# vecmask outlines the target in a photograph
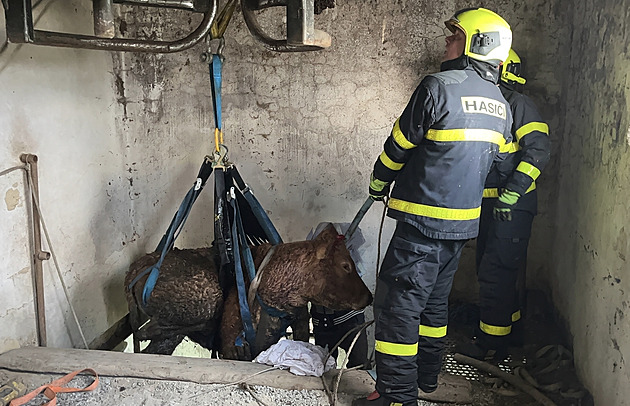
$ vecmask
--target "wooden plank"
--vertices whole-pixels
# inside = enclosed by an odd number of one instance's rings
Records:
[[[251,385],[260,385],[289,390],[325,390],[320,377],[298,376],[284,370],[273,370],[263,373],[269,366],[251,362],[145,354],[126,353],[94,350],[70,349],[60,349],[41,347],[25,347],[0,354],[0,368],[13,371],[35,373],[66,374],[77,369],[94,368],[101,376],[142,378],[149,379],[183,381],[205,384],[226,384],[239,382],[245,380]],[[419,398],[436,402],[461,403],[471,403],[471,384],[462,377],[450,375],[440,375],[440,387],[432,394],[419,393]],[[365,370],[343,370],[338,392],[351,395],[367,395],[374,390],[375,382]],[[330,389],[340,370],[332,370],[325,375]]]
[[[101,375],[106,376],[185,381],[207,384],[224,384],[238,382],[247,378],[248,384],[261,385],[290,390],[324,390],[321,378],[298,376],[283,370],[274,370],[251,377],[271,367],[251,362],[144,354],[140,354],[78,349],[59,349],[40,347],[26,347],[9,351],[0,355],[0,368],[22,372],[65,374],[78,369],[93,368]],[[352,382],[357,373],[363,372],[366,376],[365,371],[348,371],[343,374],[339,391],[345,393],[364,393],[363,388],[355,389]]]

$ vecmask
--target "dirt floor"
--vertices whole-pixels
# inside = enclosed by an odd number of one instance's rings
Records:
[[[287,372],[252,363],[114,352],[46,349],[33,348],[17,350],[0,355],[0,383],[15,380],[22,382],[31,390],[48,383],[75,369],[93,368],[100,374],[98,386],[93,391],[81,393],[62,393],[58,395],[58,405],[140,405],[147,406],[170,405],[264,405],[324,406],[333,404],[319,378],[294,376]],[[421,395],[420,406],[446,405],[455,403],[476,406],[526,406],[543,404],[561,406],[593,406],[592,399],[576,377],[570,351],[563,346],[557,324],[547,317],[536,316],[525,320],[524,346],[510,349],[510,357],[495,365],[503,371],[517,376],[544,397],[538,400],[495,375],[454,360],[454,348],[469,339],[478,320],[475,305],[456,303],[450,306],[449,340],[440,387],[434,397]],[[347,371],[343,375],[336,402],[336,406],[349,406],[352,400],[372,390],[374,381],[367,371]],[[83,375],[76,378],[69,386],[82,388],[93,382],[93,377]],[[43,405],[47,399],[41,395],[28,405]]]

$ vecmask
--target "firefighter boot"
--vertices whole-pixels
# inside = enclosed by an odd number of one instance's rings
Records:
[[[416,406],[417,402],[406,403],[402,403],[389,400],[382,396],[376,391],[373,391],[370,395],[366,397],[353,400],[352,406]]]
[[[508,353],[507,348],[503,345],[498,345],[493,348],[478,340],[473,340],[457,346],[456,352],[469,357],[484,361],[488,361],[501,362],[507,357]]]
[[[428,394],[433,392],[437,389],[438,385],[438,375],[419,375],[417,380],[418,386],[421,391]]]

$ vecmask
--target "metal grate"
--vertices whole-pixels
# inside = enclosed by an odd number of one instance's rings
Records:
[[[480,381],[481,376],[486,376],[488,375],[469,365],[457,363],[453,358],[453,355],[455,351],[455,342],[451,339],[447,339],[447,347],[445,352],[442,370],[444,372],[453,375],[462,376],[467,380]],[[515,363],[510,354],[508,357],[497,365],[504,372],[512,374],[513,368],[510,366],[515,364]],[[527,363],[525,358],[518,361],[522,364],[526,364]]]

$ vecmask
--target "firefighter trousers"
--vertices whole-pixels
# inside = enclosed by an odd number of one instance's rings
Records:
[[[479,235],[477,241],[477,250],[476,255],[479,292],[480,324],[477,328],[477,339],[480,345],[488,349],[505,349],[509,344],[510,336],[515,329],[521,327],[519,322],[524,305],[525,285],[525,274],[527,250],[534,214],[525,210],[512,210],[512,221],[497,221],[492,218],[492,210],[495,199],[483,200]]]
[[[437,240],[426,237],[415,226],[399,221],[384,258],[378,278],[374,302],[375,324],[375,354],[377,378],[376,388],[379,393],[392,401],[405,404],[416,401],[419,381],[424,382],[434,380],[435,384],[442,365],[442,355],[444,350],[448,317],[448,297],[465,240]]]

